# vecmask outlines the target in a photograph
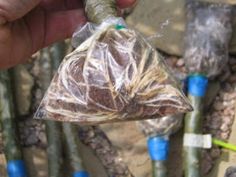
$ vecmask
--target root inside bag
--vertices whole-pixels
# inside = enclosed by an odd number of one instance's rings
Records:
[[[107,26],[102,29],[97,31],[70,54],[66,56],[59,68],[35,115],[35,118],[71,122],[77,122],[80,124],[93,124],[122,121],[137,120],[156,118],[183,112],[191,111],[192,108],[187,99],[182,92],[174,78],[170,75],[168,69],[155,49],[139,34],[136,31],[124,28],[118,30],[113,26]]]

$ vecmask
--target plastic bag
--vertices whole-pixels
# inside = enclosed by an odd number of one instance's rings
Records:
[[[185,50],[184,57],[186,65],[190,73],[200,73],[205,75],[210,78],[217,76],[220,73],[227,63],[228,59],[228,47],[232,32],[232,6],[224,4],[219,4],[199,2],[189,0],[187,7],[187,23],[185,41]]]
[[[180,129],[182,125],[183,116],[182,114],[178,114],[178,115],[167,116],[157,119],[152,119],[140,121],[136,124],[139,128],[145,135],[150,136],[168,136],[174,133]]]
[[[72,122],[77,122],[81,124],[96,124],[100,123],[133,120],[139,120],[160,117],[193,110],[191,106],[174,79],[169,73],[167,68],[154,48],[147,43],[146,40],[133,30],[127,29],[120,26],[108,25],[97,31],[89,38],[85,41],[72,53],[66,56],[53,80],[35,115],[35,118]]]
[[[72,46],[76,48],[83,42],[90,37],[97,31],[99,31],[108,28],[108,27],[113,25],[114,26],[126,28],[127,27],[125,22],[123,18],[119,17],[109,17],[104,20],[103,21],[100,25],[94,23],[88,22],[83,26],[74,32],[73,36],[72,37]]]

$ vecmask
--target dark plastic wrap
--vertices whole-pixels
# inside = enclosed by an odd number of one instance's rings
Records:
[[[66,57],[62,63],[36,113],[35,117],[40,119],[44,118],[61,121],[76,122],[83,124],[95,124],[99,123],[156,118],[192,110],[191,106],[186,98],[179,88],[177,83],[169,73],[167,69],[156,50],[149,45],[139,34],[132,30],[112,25],[108,25],[96,32],[84,42],[73,52]]]
[[[157,119],[153,119],[140,121],[137,123],[139,128],[140,128],[145,135],[150,136],[168,136],[174,133],[179,130],[182,125],[183,116],[182,114],[178,114],[178,115],[167,116]]]
[[[187,21],[185,41],[185,50],[184,57],[186,65],[190,73],[200,73],[205,75],[210,78],[217,76],[222,70],[225,66],[228,60],[228,45],[231,37],[232,31],[232,6],[228,5],[209,3],[205,3],[197,1],[188,1],[187,8]]]

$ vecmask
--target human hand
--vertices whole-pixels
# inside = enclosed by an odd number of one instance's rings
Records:
[[[23,62],[35,52],[40,49],[49,45],[53,43],[67,38],[71,36],[75,30],[77,28],[85,23],[86,19],[83,8],[82,1],[78,0],[0,0],[0,68],[8,68],[15,65]],[[135,3],[136,0],[117,0],[117,4],[119,8],[123,8],[128,7]]]

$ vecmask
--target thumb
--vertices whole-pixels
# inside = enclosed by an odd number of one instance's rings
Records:
[[[0,0],[0,25],[5,23],[9,21],[13,21],[21,17],[22,17],[35,7],[35,6],[39,4],[41,0]]]

